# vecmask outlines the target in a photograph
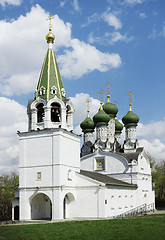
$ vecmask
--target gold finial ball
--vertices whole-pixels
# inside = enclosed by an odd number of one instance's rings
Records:
[[[49,29],[49,32],[46,37],[47,43],[54,43],[54,41],[55,37],[51,31],[51,29]]]

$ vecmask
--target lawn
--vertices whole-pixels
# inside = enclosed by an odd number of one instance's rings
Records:
[[[100,239],[107,240],[105,239],[112,240],[112,239],[119,240],[128,240],[132,239],[134,240],[138,239],[145,240],[155,240],[165,239],[165,215],[156,215],[126,219],[101,220],[85,221],[59,222],[57,223],[39,224],[15,225],[9,226],[0,226],[0,240],[63,240],[79,240],[83,239],[88,240],[96,240]]]

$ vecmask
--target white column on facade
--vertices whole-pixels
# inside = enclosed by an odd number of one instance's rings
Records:
[[[110,143],[114,143],[115,137],[115,118],[114,117],[110,117],[110,121],[108,122],[107,131],[107,136]]]
[[[107,138],[107,126],[105,125],[101,125],[103,126],[98,126],[96,132],[96,139],[100,139],[102,142],[106,142]]]
[[[37,122],[37,110],[36,109],[32,109],[31,114],[31,130],[36,130],[37,128],[37,124],[36,126]]]
[[[62,128],[66,128],[66,108],[61,108],[61,126]]]
[[[84,143],[89,142],[93,143],[93,132],[88,132],[84,133]]]
[[[67,115],[67,125],[69,128],[69,130],[73,130],[73,112],[68,112]]]
[[[50,125],[51,121],[51,107],[46,107],[48,106],[44,107],[45,116],[44,119],[44,128],[49,128],[51,124]]]
[[[136,142],[136,126],[129,126],[131,127],[127,127],[126,130],[126,141],[129,140],[134,143]]]

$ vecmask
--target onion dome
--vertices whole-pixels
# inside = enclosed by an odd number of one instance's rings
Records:
[[[93,132],[95,127],[93,120],[89,117],[89,113],[86,118],[80,125],[81,128],[84,133],[89,132]]]
[[[132,126],[137,126],[137,124],[139,121],[139,117],[135,114],[133,112],[131,108],[131,104],[130,103],[130,108],[127,114],[122,118],[122,122],[124,123],[125,127]]]
[[[46,37],[47,43],[54,43],[54,41],[55,37],[51,31],[51,27],[49,30],[49,32]]]
[[[107,98],[108,98],[107,103],[106,102],[103,106],[103,110],[110,116],[111,116],[115,117],[118,111],[118,109],[116,105],[109,102],[111,101],[109,101],[110,95],[108,95]]]
[[[115,119],[115,133],[121,133],[123,128],[123,124],[120,123],[117,119],[116,117]]]
[[[95,124],[96,127],[102,125],[107,125],[110,119],[110,117],[103,109],[102,104],[97,114],[94,115],[93,120]]]

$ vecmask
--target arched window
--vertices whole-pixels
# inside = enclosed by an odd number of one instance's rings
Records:
[[[43,122],[44,114],[44,107],[43,103],[40,103],[37,107],[37,121],[38,123]]]
[[[57,103],[52,103],[51,106],[51,121],[54,122],[60,122],[61,113],[59,112],[61,112],[60,105]]]

